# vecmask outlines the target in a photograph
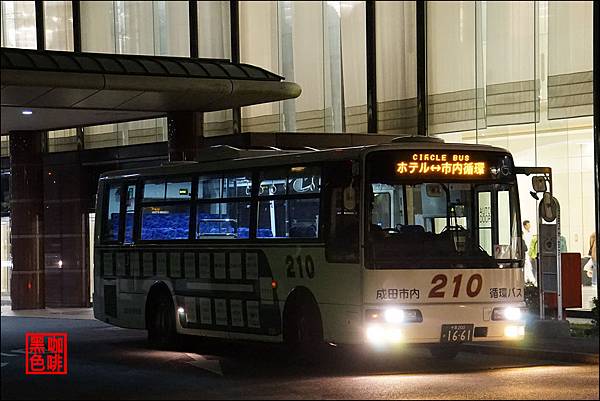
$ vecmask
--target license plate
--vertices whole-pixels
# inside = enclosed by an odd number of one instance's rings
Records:
[[[459,343],[468,342],[472,341],[474,328],[474,324],[452,324],[450,325],[442,325],[441,338],[441,343]]]

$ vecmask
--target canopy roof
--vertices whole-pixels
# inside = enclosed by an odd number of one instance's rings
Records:
[[[164,116],[167,112],[182,111],[207,112],[298,97],[302,90],[294,82],[283,82],[283,77],[256,66],[219,59],[198,59],[174,57],[62,52],[7,48],[2,48],[0,53],[1,67],[1,95],[2,117],[1,130],[3,134],[17,130],[48,130]],[[22,111],[32,111],[25,116]]]

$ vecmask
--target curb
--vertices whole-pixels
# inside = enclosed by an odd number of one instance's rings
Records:
[[[469,345],[464,345],[462,350],[468,352],[488,354],[497,354],[538,359],[550,360],[588,364],[593,364],[597,365],[599,362],[599,354],[593,354],[574,352],[563,352],[529,348],[520,348],[485,345],[467,344]]]

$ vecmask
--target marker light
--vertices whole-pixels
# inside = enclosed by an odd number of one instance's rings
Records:
[[[414,323],[418,323],[423,321],[422,313],[417,309],[402,309],[395,307],[390,307],[386,309],[372,309],[366,310],[365,317],[368,322],[375,322],[393,324]]]
[[[181,314],[185,313],[184,312],[184,308],[183,307],[179,307],[178,309],[178,313]]]
[[[34,113],[30,110],[24,110],[20,113],[22,113],[22,115],[31,115]]]
[[[508,320],[513,321],[522,320],[523,316],[520,308],[512,307],[508,307],[504,308],[494,308],[492,315],[492,320],[496,321],[501,320]]]
[[[522,316],[521,310],[518,308],[513,307],[509,307],[505,309],[504,310],[504,316],[506,320],[520,320]]]
[[[387,323],[398,324],[403,322],[404,318],[404,314],[403,310],[395,308],[390,308],[385,310],[384,315],[385,320]]]

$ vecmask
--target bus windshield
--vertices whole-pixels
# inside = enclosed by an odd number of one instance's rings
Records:
[[[516,187],[515,183],[473,182],[448,182],[440,181],[403,183],[397,180],[381,180],[367,184],[368,215],[367,236],[367,266],[375,269],[398,268],[473,268],[517,267],[522,265],[522,246],[520,236]]]

